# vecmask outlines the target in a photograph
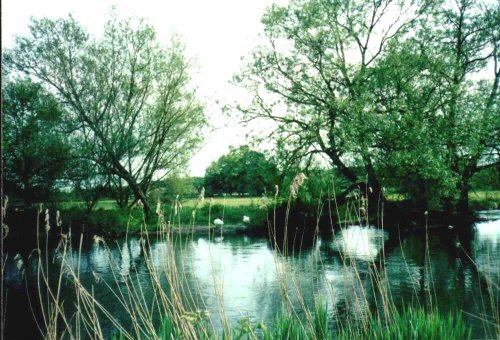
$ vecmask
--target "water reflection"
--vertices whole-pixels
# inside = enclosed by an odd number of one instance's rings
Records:
[[[334,238],[332,248],[340,252],[346,256],[355,258],[360,260],[373,261],[377,257],[383,246],[386,239],[388,239],[388,234],[381,229],[373,227],[351,226],[346,228],[342,228],[339,232],[334,234]]]
[[[377,274],[380,282],[387,282],[394,303],[417,301],[423,303],[436,303],[443,312],[457,307],[475,315],[483,313],[485,308],[477,302],[484,298],[482,287],[499,280],[500,220],[477,223],[471,244],[472,252],[465,254],[449,247],[451,232],[409,235],[395,246],[385,249],[389,235],[382,230],[372,227],[351,226],[336,231],[332,239],[319,240],[308,250],[283,257],[266,239],[227,236],[216,241],[206,237],[183,237],[175,240],[130,238],[108,243],[91,244],[79,254],[78,249],[71,249],[71,261],[73,268],[79,267],[82,284],[93,289],[96,299],[125,323],[128,317],[111,293],[106,283],[116,289],[124,289],[123,281],[130,277],[140,287],[146,301],[151,301],[154,293],[144,257],[148,256],[155,271],[161,272],[174,264],[182,270],[182,286],[191,290],[191,297],[201,308],[210,310],[216,325],[220,325],[219,315],[225,315],[230,323],[235,323],[242,317],[248,317],[253,321],[270,321],[281,307],[284,293],[295,306],[313,307],[315,300],[319,299],[326,303],[331,317],[342,319],[361,320],[379,306],[379,297],[373,288],[373,273]],[[478,335],[489,334],[482,323],[471,317],[466,320],[473,325]],[[74,298],[71,283],[63,286],[64,300],[69,302]],[[27,276],[36,277],[36,264],[32,261],[26,265]],[[167,280],[164,274],[160,282],[168,290]],[[109,334],[112,325],[104,322],[103,326]],[[58,266],[62,258],[54,257],[54,266]],[[16,268],[13,262],[7,264],[7,268]],[[148,245],[146,254],[143,247],[144,242]],[[96,273],[103,282],[96,281]],[[57,280],[57,270],[52,273]],[[120,283],[114,283],[118,276]]]
[[[476,223],[475,228],[475,237],[473,243],[473,254],[478,270],[486,275],[498,285],[500,280],[500,220],[495,220],[491,221],[488,221]]]

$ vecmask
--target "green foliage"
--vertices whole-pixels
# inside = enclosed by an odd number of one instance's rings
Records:
[[[352,184],[367,182],[377,198],[382,185],[396,187],[424,208],[457,201],[465,209],[471,178],[474,174],[499,163],[499,134],[500,110],[498,104],[498,89],[500,77],[498,48],[499,6],[493,3],[484,5],[478,1],[446,2],[410,1],[406,2],[326,1],[295,0],[286,5],[270,7],[263,17],[267,42],[256,49],[249,64],[234,80],[253,94],[254,101],[248,106],[236,106],[246,119],[259,119],[271,121],[277,126],[274,135],[279,157],[292,164],[308,164],[316,154],[322,154],[341,175]]]
[[[409,308],[400,312],[394,309],[394,314],[389,322],[385,323],[377,319],[372,319],[366,329],[354,330],[349,330],[345,332],[341,332],[339,338],[344,339],[355,339],[364,338],[385,340],[400,339],[426,339],[443,340],[466,339],[471,339],[471,329],[467,327],[461,315],[457,313],[450,313],[446,316],[442,316],[436,311],[427,311],[421,308]]]
[[[64,225],[72,226],[74,228],[85,228],[86,230],[90,230],[96,234],[113,236],[124,235],[127,231],[131,233],[138,233],[144,226],[144,214],[141,210],[135,209],[130,210],[126,209],[96,209],[90,212],[77,208],[61,209],[61,218]],[[156,223],[154,220],[150,221],[152,227]]]
[[[42,88],[42,86],[27,79],[16,79],[11,81],[7,79],[2,92],[3,126],[3,154],[5,158],[4,175],[6,194],[23,199],[25,206],[30,206],[33,201],[46,201],[53,192],[57,180],[62,178],[69,160],[69,146],[64,136],[63,111],[61,107],[53,96]]]
[[[472,190],[500,190],[500,166],[492,167],[484,170],[474,175],[471,180],[471,186]]]
[[[153,187],[152,191],[158,190],[161,194],[160,198],[162,202],[168,201],[174,199],[178,195],[182,198],[193,198],[198,196],[202,186],[203,179],[195,177],[170,177],[158,182],[156,182],[151,186]]]
[[[71,136],[78,146],[79,156],[88,160],[112,177],[112,183],[123,199],[118,200],[121,206],[126,206],[129,191],[142,202],[146,213],[151,211],[146,195],[153,178],[170,173],[184,166],[201,141],[200,129],[206,122],[202,106],[197,100],[195,90],[190,86],[189,63],[184,57],[183,45],[174,37],[166,49],[158,43],[154,29],[143,20],[120,20],[114,14],[105,25],[103,35],[98,38],[91,38],[83,27],[72,17],[65,19],[31,19],[30,34],[16,39],[15,47],[4,52],[3,64],[8,70],[20,71],[40,80],[56,94],[60,103],[69,113],[64,117],[73,127]]]
[[[274,187],[277,183],[278,172],[275,164],[259,152],[251,150],[248,146],[241,146],[238,148],[232,148],[228,154],[221,157],[207,168],[204,180],[204,184],[208,195],[227,193],[249,194],[251,196],[260,195],[266,191],[274,191]]]
[[[314,313],[312,324],[301,318],[293,312],[284,309],[277,315],[270,325],[266,325],[262,322],[254,326],[248,319],[242,319],[231,329],[227,331],[220,338],[227,339],[245,339],[262,338],[266,340],[283,339],[297,340],[320,339],[370,339],[381,340],[410,339],[414,340],[421,339],[440,340],[471,339],[471,329],[466,326],[460,314],[456,313],[450,313],[445,317],[434,311],[427,311],[421,308],[410,308],[399,312],[395,310],[390,322],[386,323],[377,318],[372,318],[365,328],[350,327],[345,329],[338,329],[335,334],[329,326],[326,307],[322,304],[318,304]],[[169,317],[163,319],[159,334],[161,339],[177,338],[182,333]],[[200,322],[195,322],[194,327],[199,339],[214,339],[219,338],[206,330]]]

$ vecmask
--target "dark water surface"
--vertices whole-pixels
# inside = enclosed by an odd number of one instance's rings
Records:
[[[270,322],[281,308],[283,291],[287,291],[293,304],[313,308],[315,299],[327,304],[328,311],[333,319],[358,321],[372,311],[382,308],[379,294],[371,288],[373,274],[380,273],[380,281],[389,283],[389,293],[396,305],[415,303],[435,306],[443,312],[463,309],[466,322],[473,327],[474,338],[494,338],[496,320],[490,317],[498,312],[500,276],[500,216],[498,211],[481,216],[490,220],[477,223],[465,233],[447,227],[403,235],[391,234],[373,227],[350,226],[336,231],[331,239],[318,239],[307,249],[290,251],[288,256],[279,255],[268,240],[246,236],[218,237],[198,236],[184,237],[173,242],[151,237],[148,254],[154,267],[161,271],[175,257],[175,263],[184,272],[182,284],[190,288],[193,299],[200,309],[209,311],[216,327],[220,327],[220,316],[223,312],[230,323],[236,324],[238,320],[248,317],[253,323],[262,320]],[[106,246],[94,243],[84,244],[80,256],[76,247],[70,252],[76,266],[79,258],[81,282],[89,289],[93,286],[95,298],[114,315],[126,322],[127,315],[110,292],[106,282],[116,289],[124,289],[127,276],[142,288],[146,301],[152,300],[151,283],[141,239],[136,236],[106,242]],[[9,254],[4,278],[8,286],[7,316],[8,338],[36,338],[37,332],[27,301],[26,286],[19,271],[24,268],[33,299],[38,299],[34,293],[38,260],[33,256]],[[69,311],[75,300],[74,286],[67,275],[63,275],[62,299]],[[48,259],[51,281],[56,280],[61,256],[52,250]],[[108,337],[112,331],[111,323],[103,321],[103,331]],[[33,308],[37,310],[35,300]]]

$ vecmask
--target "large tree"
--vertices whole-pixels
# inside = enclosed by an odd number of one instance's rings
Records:
[[[366,101],[366,85],[372,75],[370,71],[384,54],[387,44],[412,28],[426,5],[415,1],[391,1],[297,0],[284,7],[273,5],[263,17],[267,44],[256,49],[252,56],[253,60],[235,80],[253,92],[253,101],[250,105],[237,107],[245,116],[245,120],[264,119],[274,121],[276,128],[274,134],[279,149],[286,157],[300,158],[319,153],[325,155],[344,177],[352,183],[351,188],[367,185],[376,201],[382,197],[381,184],[376,172],[374,161],[375,134],[370,119],[372,104]],[[361,177],[352,168],[360,166],[365,170]]]
[[[458,197],[458,210],[466,210],[470,178],[474,173],[498,163],[499,136],[498,80],[499,4],[480,5],[477,1],[390,1],[297,0],[284,7],[272,6],[262,18],[268,43],[256,49],[248,66],[234,79],[253,93],[253,101],[248,105],[238,105],[246,120],[264,119],[274,123],[277,149],[283,157],[293,160],[316,154],[323,154],[352,185],[347,190],[362,186],[365,181],[375,199],[382,198],[381,186],[383,182],[390,184],[400,181],[424,210],[431,191],[449,202]]]
[[[378,121],[377,131],[381,131],[378,144],[383,153],[379,160],[392,178],[402,181],[417,201],[422,201],[424,209],[429,198],[442,198],[447,208],[451,210],[451,202],[457,201],[456,209],[461,212],[468,211],[468,195],[472,176],[479,171],[499,165],[500,127],[500,113],[498,105],[498,87],[500,68],[498,63],[500,35],[500,8],[498,4],[480,5],[477,1],[464,0],[451,3],[445,2],[433,12],[428,23],[422,23],[411,38],[394,42],[382,60],[373,71],[374,75],[368,100],[374,103],[374,121]]]
[[[443,120],[443,134],[447,158],[447,163],[455,178],[459,197],[457,207],[457,211],[467,211],[471,178],[474,174],[499,162],[500,158],[500,109],[498,97],[500,76],[500,4],[495,2],[488,5],[472,0],[462,0],[449,4],[445,3],[434,16],[442,25],[442,29],[432,31],[432,39],[428,39],[429,54],[434,51],[445,60],[442,80],[445,85],[445,90],[442,94],[444,101],[441,111]]]
[[[65,118],[72,121],[74,130],[71,136],[81,143],[81,155],[115,177],[143,204],[146,215],[151,209],[147,197],[147,192],[152,180],[157,179],[185,164],[200,140],[199,129],[205,122],[203,108],[196,99],[194,89],[190,86],[189,65],[184,56],[182,45],[173,38],[167,49],[158,44],[154,29],[142,21],[120,20],[113,16],[106,25],[102,37],[93,39],[73,18],[53,20],[49,19],[32,19],[30,26],[30,35],[16,38],[15,47],[4,54],[4,65],[26,73],[40,80],[56,94],[68,112]]]
[[[205,187],[209,193],[234,193],[255,195],[259,195],[266,191],[272,192],[278,180],[278,171],[276,165],[262,153],[251,149],[245,145],[237,148],[231,148],[230,152],[226,155],[221,156],[218,160],[213,162],[206,170],[204,181]]]
[[[62,119],[63,111],[61,107],[53,96],[44,90],[42,86],[27,79],[5,80],[2,91],[4,170],[3,170],[6,193],[22,199],[25,207],[30,207],[34,200],[47,200],[49,194],[53,191],[56,180],[62,176],[70,158],[68,153],[69,147],[65,139]]]

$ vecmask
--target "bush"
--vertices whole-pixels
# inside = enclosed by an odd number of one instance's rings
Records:
[[[141,226],[144,222],[142,211],[135,209],[131,210],[121,209],[111,209],[113,210],[99,209],[95,210],[89,213],[78,208],[71,208],[66,210],[61,210],[61,216],[64,226],[69,227],[70,225],[73,230],[79,230],[102,235],[110,235],[115,236],[123,234],[127,232],[127,225],[129,232],[134,233],[140,231]],[[155,223],[155,221],[151,221],[151,223]]]

